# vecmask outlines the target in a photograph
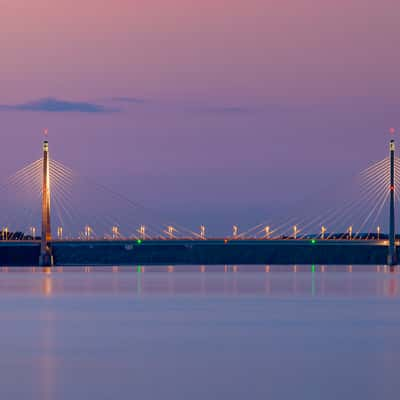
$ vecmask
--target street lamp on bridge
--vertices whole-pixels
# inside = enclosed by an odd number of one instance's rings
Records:
[[[349,226],[348,231],[349,240],[353,239],[352,238],[353,226]]]
[[[167,229],[167,231],[169,239],[173,239],[174,237],[174,232],[175,230],[173,226],[168,226]]]
[[[112,229],[112,238],[115,239],[119,237],[119,230],[118,226],[113,226]]]
[[[140,237],[143,241],[146,237],[146,229],[145,225],[140,225],[140,227],[138,231],[140,235]]]
[[[201,239],[205,239],[206,231],[206,229],[204,225],[201,225],[200,228],[200,235]]]
[[[233,238],[235,238],[235,240],[238,236],[238,227],[237,225],[233,225],[233,232],[232,230]]]
[[[86,225],[85,228],[84,232],[85,236],[86,239],[89,240],[93,231],[93,229],[88,225]]]
[[[2,239],[4,240],[8,240],[8,227],[4,227],[6,228],[3,228],[2,233]]]

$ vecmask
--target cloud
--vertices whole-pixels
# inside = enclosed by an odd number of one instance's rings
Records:
[[[127,103],[136,104],[141,104],[145,103],[146,100],[142,98],[134,97],[114,97],[110,100],[117,102]]]
[[[255,114],[273,114],[284,113],[303,112],[309,110],[309,107],[295,104],[288,104],[268,103],[264,104],[255,104],[246,106],[238,105],[231,105],[227,106],[223,105],[214,105],[199,107],[195,107],[191,109],[197,113],[208,114],[213,114],[217,115],[226,116],[230,115],[235,116]]]
[[[118,109],[112,109],[96,103],[73,101],[63,100],[49,97],[51,98],[45,98],[23,103],[10,105],[0,105],[0,111],[19,111],[42,112],[57,112],[61,113],[68,112],[91,113],[103,113],[119,111]]]
[[[196,106],[188,108],[187,110],[197,113],[203,114],[226,115],[244,115],[258,111],[254,108],[232,105],[234,106],[214,105],[209,106]]]
[[[207,113],[224,114],[240,114],[247,113],[251,111],[249,108],[238,106],[221,106],[219,107],[211,107],[202,109],[202,111]]]

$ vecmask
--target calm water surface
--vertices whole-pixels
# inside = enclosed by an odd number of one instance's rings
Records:
[[[194,399],[398,399],[400,390],[400,269],[381,266],[289,266],[194,266],[138,267],[104,268],[56,268],[52,271],[38,268],[0,268],[0,392],[3,399]]]

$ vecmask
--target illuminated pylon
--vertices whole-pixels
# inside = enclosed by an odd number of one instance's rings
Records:
[[[397,264],[397,254],[395,240],[395,143],[393,139],[390,142],[390,184],[389,188],[390,198],[389,226],[389,241],[388,264],[392,266]]]
[[[35,239],[36,237],[36,227],[30,227],[30,230],[32,238]]]
[[[200,237],[203,239],[205,239],[206,231],[206,229],[204,225],[201,225],[200,228]]]
[[[377,228],[377,240],[380,240],[380,233],[381,229],[379,225]]]
[[[39,264],[42,266],[53,266],[53,258],[51,248],[51,240],[50,209],[50,184],[49,161],[49,145],[47,139],[43,141],[43,164],[42,187],[42,218],[41,247],[40,251]],[[47,135],[47,129],[44,134]]]
[[[323,226],[321,228],[321,239],[324,239],[325,238],[326,228],[327,227]]]
[[[265,238],[268,239],[269,239],[270,235],[270,226],[266,226],[265,229]]]
[[[298,229],[296,225],[294,225],[293,230],[293,235],[294,239],[298,239],[297,238]]]
[[[238,236],[238,227],[237,225],[233,225],[232,234],[233,234],[233,238],[235,238],[235,240]]]
[[[57,236],[60,241],[63,237],[63,229],[60,225],[57,229]]]

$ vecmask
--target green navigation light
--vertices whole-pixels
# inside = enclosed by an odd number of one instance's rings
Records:
[[[315,238],[314,240],[313,238],[311,241],[312,244],[315,244],[316,242]]]
[[[141,238],[140,240],[139,238],[137,241],[137,244],[141,244],[142,242]]]

